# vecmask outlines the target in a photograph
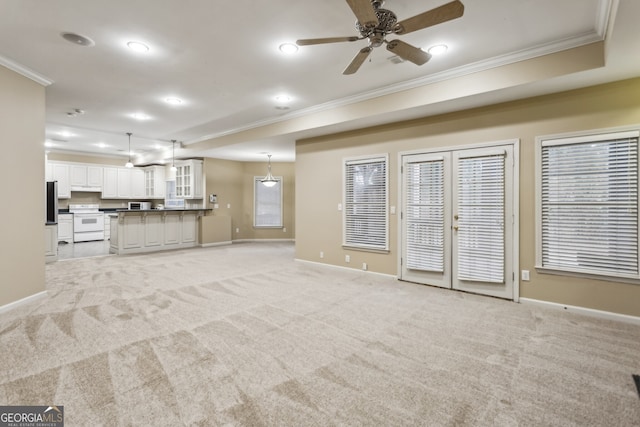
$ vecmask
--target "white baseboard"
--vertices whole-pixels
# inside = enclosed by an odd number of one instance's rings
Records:
[[[21,299],[2,306],[0,306],[0,314],[13,310],[29,303],[31,303],[46,297],[48,291],[42,291],[40,292]]]
[[[225,242],[220,242],[210,243],[200,244],[200,247],[206,248],[209,247],[214,247],[219,246],[230,245],[234,242],[230,241],[223,241]]]
[[[360,269],[347,267],[313,261],[306,260],[295,258],[294,261],[313,265],[332,268],[334,269],[338,269],[352,272],[357,271],[373,275],[376,275],[397,280],[397,276],[383,273],[375,272],[367,270],[362,270]]]
[[[526,305],[533,305],[567,311],[589,316],[619,321],[640,325],[640,317],[599,310],[576,306],[562,304],[540,300],[520,297],[519,302]]]

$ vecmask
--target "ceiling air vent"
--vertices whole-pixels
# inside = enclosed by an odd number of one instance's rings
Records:
[[[387,59],[394,64],[399,64],[407,61],[405,61],[405,60],[400,57],[396,55],[392,56]]]

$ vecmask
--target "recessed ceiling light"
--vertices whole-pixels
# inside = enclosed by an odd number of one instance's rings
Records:
[[[89,38],[75,33],[65,32],[60,34],[64,39],[76,45],[87,47],[95,46],[95,42]]]
[[[432,55],[437,55],[445,53],[448,49],[448,46],[444,44],[439,44],[441,45],[436,45],[432,46],[428,49],[428,53]]]
[[[66,138],[73,136],[74,135],[70,132],[66,131],[63,131],[59,132],[59,135]]]
[[[51,141],[48,140],[44,142],[44,146],[47,147],[52,147],[56,145]]]
[[[277,95],[274,99],[279,103],[288,103],[291,101],[291,97],[287,95],[281,94],[283,95]]]
[[[172,105],[178,105],[182,104],[183,101],[180,99],[176,97],[167,97],[166,99],[165,97],[165,102]]]
[[[134,113],[130,115],[132,116],[131,117],[137,120],[143,121],[144,120],[149,120],[151,117],[143,113]]]
[[[145,44],[140,42],[133,41],[129,41],[127,44],[128,47],[135,52],[144,53],[149,51],[149,47]]]
[[[96,146],[100,148],[104,148],[108,147],[108,145],[102,142],[95,144],[98,145]]]
[[[295,44],[291,43],[284,43],[279,46],[279,50],[284,53],[287,54],[292,54],[297,52],[299,47]]]

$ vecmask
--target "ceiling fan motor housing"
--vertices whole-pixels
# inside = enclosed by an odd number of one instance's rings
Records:
[[[375,12],[379,22],[377,26],[372,28],[363,25],[359,22],[356,22],[356,28],[360,33],[363,37],[367,38],[374,34],[380,34],[384,35],[392,33],[397,23],[397,16],[391,11],[386,9],[378,8],[375,11]]]

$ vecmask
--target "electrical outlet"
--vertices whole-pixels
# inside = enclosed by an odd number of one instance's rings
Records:
[[[227,209],[230,209],[231,208],[231,204],[227,204]]]
[[[529,281],[530,279],[530,274],[529,270],[522,270],[521,273],[521,279],[524,281]]]
[[[339,203],[338,206],[338,211],[342,211],[343,208],[341,203]]]
[[[390,213],[393,215],[397,214],[396,213],[396,206],[390,206]]]
[[[236,228],[236,233],[239,233],[239,228]]]
[[[324,253],[322,250],[320,253],[320,258],[323,259],[324,257]]]
[[[350,263],[350,255],[345,255],[345,261],[346,263]]]
[[[287,229],[285,227],[284,229],[283,227],[283,231],[285,234]]]
[[[367,263],[363,263],[362,265],[362,269],[363,271],[367,271],[368,270],[368,266]]]

